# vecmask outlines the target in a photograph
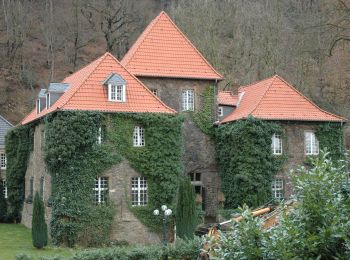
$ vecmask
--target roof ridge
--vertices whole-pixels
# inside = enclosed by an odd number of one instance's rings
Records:
[[[256,105],[252,110],[250,113],[250,114],[254,113],[254,112],[258,107],[262,100],[266,95],[266,94],[274,82],[276,78],[276,75],[267,79],[272,79],[268,86],[261,97],[260,98]]]
[[[108,53],[111,57],[127,71],[137,82],[141,84],[141,86],[145,88],[146,90],[147,91],[154,97],[164,106],[174,112],[177,113],[177,111],[169,107],[155,95],[153,94],[151,90],[147,87],[134,75],[132,74],[134,73],[129,72],[129,70],[120,62],[115,58],[112,54]]]
[[[298,90],[293,86],[281,77],[280,76],[276,74],[274,77],[279,78],[281,80],[291,88],[299,94],[297,95],[299,95],[305,99],[312,105],[314,106],[322,112],[323,112],[331,116],[333,116],[345,121],[347,121],[347,119],[341,116],[339,116],[335,114],[329,112],[321,108],[311,100],[307,97],[304,95]]]
[[[215,70],[215,69],[207,60],[199,51],[192,43],[188,38],[180,29],[170,17],[165,11],[162,11],[161,14],[165,15],[169,20],[175,27],[177,30],[185,39],[194,49],[211,69],[222,79],[224,78],[220,73]]]
[[[254,85],[259,83],[263,81],[266,81],[273,78],[277,76],[277,74],[274,75],[267,78],[262,79],[254,82],[247,85],[240,86],[239,89],[244,88],[246,88]]]
[[[80,84],[78,84],[75,88],[75,90],[72,90],[72,93],[68,99],[64,102],[63,103],[60,107],[58,105],[57,108],[58,110],[61,106],[61,108],[67,104],[76,93],[79,89],[86,81],[96,69],[98,66],[105,58],[108,54],[111,55],[109,54],[111,53],[107,52],[101,56],[85,66],[84,68],[92,64],[90,63],[97,62],[95,66],[91,72],[86,76],[84,80],[82,80]],[[102,59],[99,61],[97,60]]]

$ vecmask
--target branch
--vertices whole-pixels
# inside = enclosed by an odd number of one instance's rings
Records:
[[[350,37],[345,36],[341,36],[339,37],[333,41],[333,42],[330,48],[329,52],[329,56],[332,56],[332,52],[338,42],[343,41],[350,41]]]

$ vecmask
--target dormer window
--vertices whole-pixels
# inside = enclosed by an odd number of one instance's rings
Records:
[[[102,84],[108,87],[108,101],[117,102],[126,102],[126,81],[120,75],[113,73],[112,72]]]
[[[46,108],[47,110],[50,106],[50,93],[47,93],[46,96]]]
[[[37,99],[36,104],[36,108],[38,115],[41,111],[40,110],[40,99]]]
[[[120,102],[125,102],[126,100],[126,96],[125,85],[116,85],[108,84],[108,99],[109,101]]]

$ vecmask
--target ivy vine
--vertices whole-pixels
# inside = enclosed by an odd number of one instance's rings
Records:
[[[25,174],[27,169],[27,165],[30,153],[33,149],[33,140],[34,136],[33,127],[29,125],[25,126],[18,126],[12,129],[7,133],[6,138],[6,148],[7,163],[6,176],[8,191],[8,208],[7,210],[8,214],[7,219],[14,222],[21,222],[21,213],[25,196]]]
[[[229,208],[234,208],[246,204],[251,207],[256,207],[265,203],[271,199],[271,183],[277,173],[281,168],[287,156],[280,157],[274,156],[271,151],[271,138],[274,133],[283,135],[283,130],[280,125],[273,122],[265,121],[250,117],[250,118],[219,126],[216,133],[217,153],[217,157],[222,184],[222,189],[225,196],[225,206]]]

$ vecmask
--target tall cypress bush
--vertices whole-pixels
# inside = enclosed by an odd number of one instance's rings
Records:
[[[195,195],[194,188],[188,178],[184,178],[180,183],[178,193],[178,198],[176,212],[176,222],[177,234],[180,238],[184,238],[191,239],[193,238],[197,220],[196,215]]]
[[[44,204],[41,197],[38,192],[39,191],[36,191],[34,199],[33,207],[32,228],[32,238],[33,246],[39,249],[40,249],[47,245],[48,242],[47,225],[45,221],[45,213]]]
[[[6,220],[7,210],[7,206],[6,199],[5,199],[3,190],[4,190],[2,179],[0,177],[0,222],[5,222]]]

